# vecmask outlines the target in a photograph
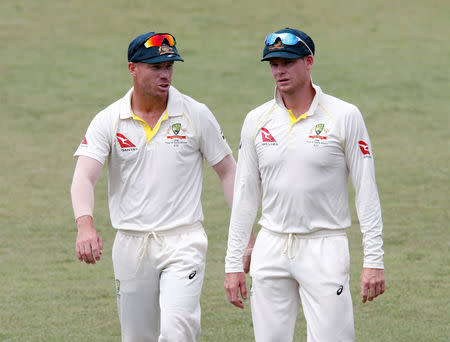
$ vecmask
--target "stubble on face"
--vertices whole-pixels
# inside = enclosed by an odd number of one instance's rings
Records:
[[[138,63],[136,70],[136,74],[134,78],[135,82],[135,87],[138,87],[145,96],[152,98],[166,98],[168,94],[172,78],[174,61],[165,62],[152,64],[146,63]]]

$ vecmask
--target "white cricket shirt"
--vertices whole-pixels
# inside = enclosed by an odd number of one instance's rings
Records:
[[[74,155],[91,157],[103,164],[108,160],[108,194],[111,223],[114,228],[141,231],[160,231],[204,221],[201,203],[201,196],[203,173],[203,157],[212,167],[226,157],[231,151],[214,116],[206,106],[170,87],[167,107],[153,131],[157,130],[153,137],[148,138],[141,121],[133,119],[130,98],[133,87],[125,96],[97,114],[92,121],[83,140]]]
[[[348,199],[348,178],[350,177],[355,188],[357,212],[363,237],[364,255],[364,267],[383,268],[382,233],[382,217],[375,177],[374,164],[370,141],[362,116],[357,107],[334,97],[323,93],[318,85],[313,85],[316,93],[308,112],[299,120],[294,123],[277,90],[274,99],[253,110],[247,115],[242,128],[240,149],[238,159],[226,261],[226,272],[242,272],[242,258],[262,197],[262,213],[259,223],[262,227],[277,233],[310,233],[320,229],[339,229],[351,227],[351,220]]]

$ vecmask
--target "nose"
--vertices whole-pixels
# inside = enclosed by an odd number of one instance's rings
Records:
[[[283,75],[285,73],[285,69],[282,65],[278,65],[274,67],[274,73],[277,75]]]
[[[162,68],[160,73],[160,77],[165,78],[170,78],[170,76],[171,70],[168,68]]]

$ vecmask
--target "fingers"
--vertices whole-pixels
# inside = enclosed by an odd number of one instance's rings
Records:
[[[76,249],[77,257],[79,260],[88,264],[94,264],[99,261],[102,254],[102,241],[100,236],[98,240],[77,241],[76,245]]]
[[[98,236],[96,247],[92,246],[92,253],[96,261],[99,261],[102,254],[102,248],[103,248],[102,244],[102,240],[100,236]],[[94,262],[95,264],[95,261]]]
[[[361,288],[361,295],[362,303],[365,303],[367,301],[368,295],[368,287],[363,285],[362,283]]]
[[[226,274],[225,282],[224,285],[228,300],[232,304],[237,307],[243,309],[245,304],[239,299],[239,291],[244,301],[247,297],[247,293],[244,272],[241,273],[230,273]]]
[[[361,295],[362,303],[365,303],[367,301],[371,301],[378,296],[385,292],[385,285],[384,270],[380,269],[363,269],[363,272],[361,276]]]

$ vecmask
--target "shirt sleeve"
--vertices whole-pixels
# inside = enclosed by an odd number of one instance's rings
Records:
[[[205,108],[202,112],[200,125],[199,126],[201,131],[200,138],[200,150],[208,163],[212,166],[216,165],[219,162],[226,156],[232,153],[218,122],[210,110],[206,106],[202,106]]]
[[[110,154],[113,134],[112,129],[112,124],[109,119],[109,116],[104,112],[99,112],[91,122],[81,143],[73,156],[85,156],[90,157],[98,161],[104,165],[106,160]]]
[[[229,230],[227,253],[225,260],[225,273],[243,272],[243,257],[244,251],[247,246],[261,200],[261,180],[258,165],[257,157],[252,129],[248,119],[246,119],[242,128],[241,135],[234,189],[233,202]]]
[[[361,231],[363,235],[364,262],[363,267],[384,269],[382,243],[382,232],[383,226],[380,203],[375,176],[374,161],[369,136],[362,116],[358,108],[354,107],[347,119],[346,127],[345,148],[346,161],[349,172],[355,191],[355,203]]]

